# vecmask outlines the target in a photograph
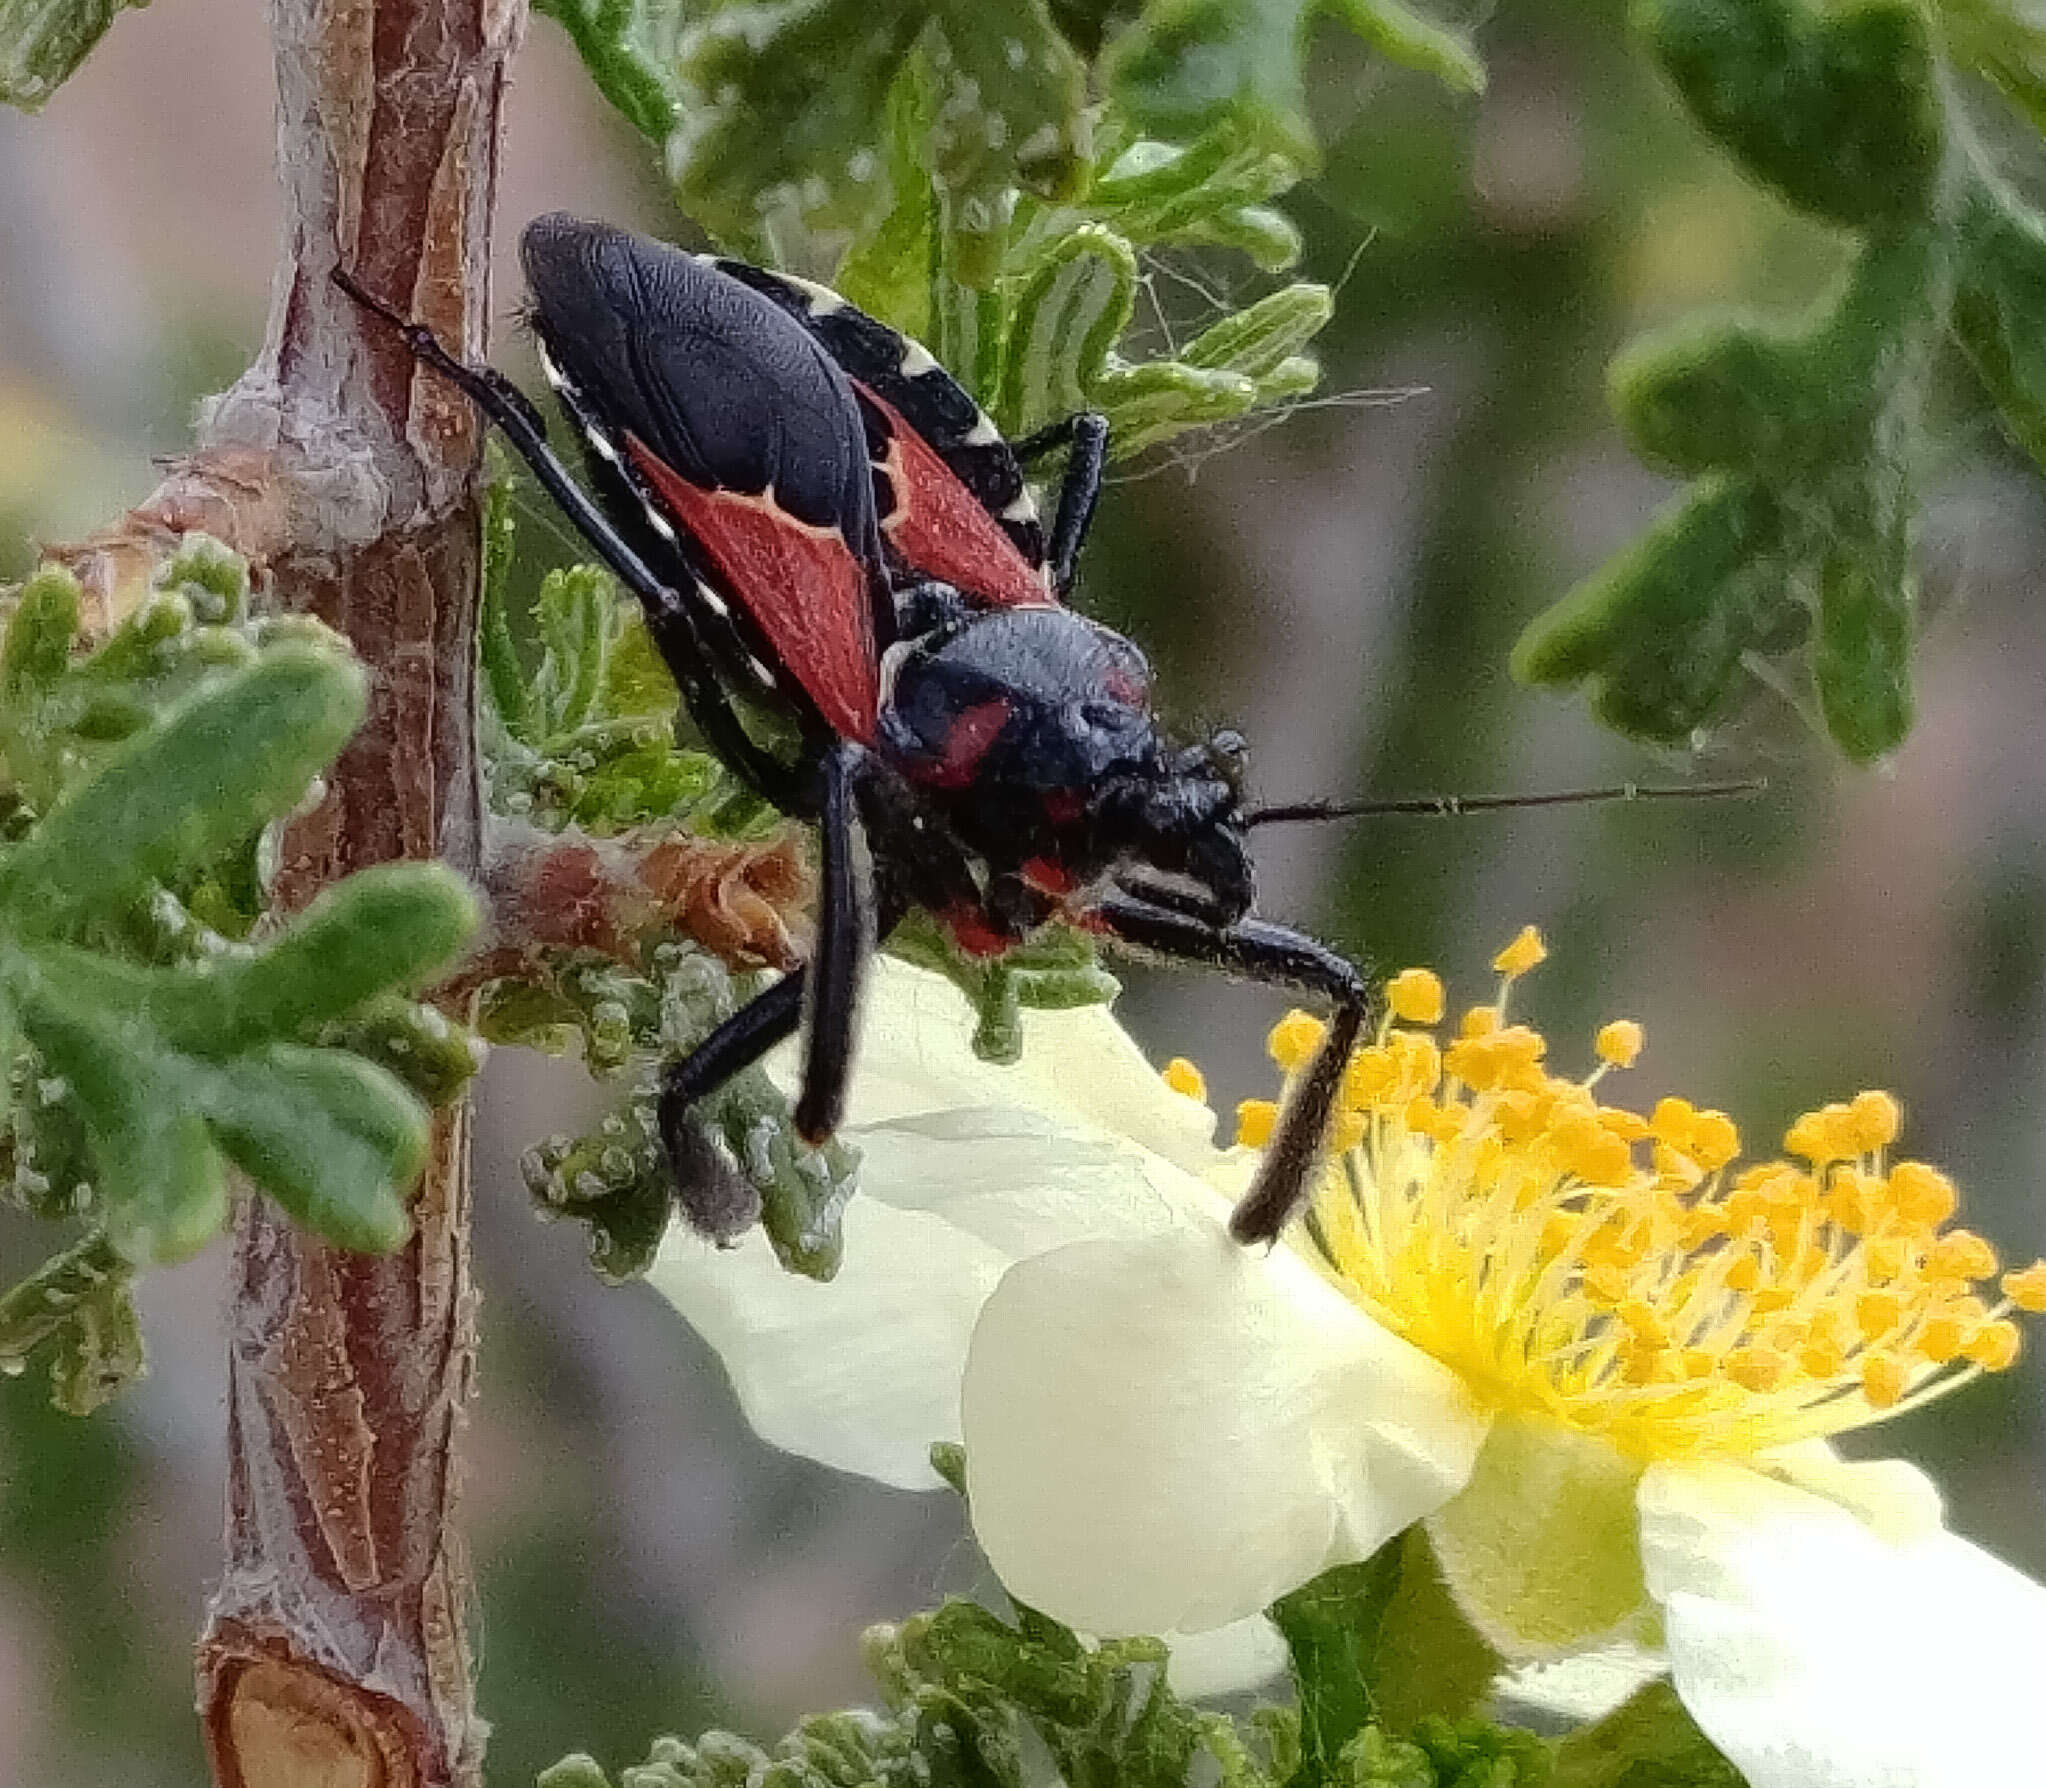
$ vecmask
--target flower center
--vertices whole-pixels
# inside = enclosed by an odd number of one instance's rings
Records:
[[[1410,969],[1388,984],[1389,1018],[1347,1069],[1332,1158],[1301,1224],[1310,1251],[1372,1316],[1450,1366],[1493,1406],[1593,1432],[1638,1458],[1746,1454],[1870,1424],[2016,1361],[2021,1340],[2009,1311],[2046,1311],[2046,1261],[2001,1277],[1991,1244],[1950,1222],[1957,1202],[1951,1181],[1926,1163],[1889,1158],[1900,1125],[1897,1101],[1878,1091],[1801,1116],[1784,1137],[1785,1158],[1738,1166],[1739,1135],[1725,1114],[1665,1098],[1647,1115],[1598,1101],[1598,1082],[1639,1055],[1641,1027],[1619,1020],[1597,1033],[1598,1068],[1579,1081],[1547,1072],[1545,1038],[1506,1017],[1511,986],[1547,953],[1531,927],[1494,960],[1502,978],[1495,1002],[1466,1011],[1453,1040],[1438,1041],[1444,990],[1432,973]],[[1293,1012],[1272,1031],[1270,1053],[1289,1075],[1303,1067],[1320,1036],[1319,1020]],[[1239,1142],[1262,1147],[1277,1117],[1270,1101],[1239,1107]]]

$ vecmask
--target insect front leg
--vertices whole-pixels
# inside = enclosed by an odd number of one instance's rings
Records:
[[[1056,591],[1063,598],[1073,584],[1078,555],[1092,520],[1103,482],[1110,438],[1107,417],[1095,412],[1077,412],[1045,427],[1012,446],[1019,463],[1026,465],[1061,446],[1070,448],[1061,486],[1048,553]]]
[[[1315,940],[1289,928],[1250,918],[1223,927],[1125,895],[1110,895],[1091,911],[1116,938],[1158,955],[1208,965],[1258,981],[1320,994],[1335,1008],[1322,1043],[1291,1094],[1253,1186],[1231,1214],[1230,1233],[1245,1244],[1275,1240],[1298,1209],[1328,1129],[1343,1071],[1375,1009],[1371,984],[1356,966]]]
[[[828,749],[821,762],[820,875],[817,938],[810,965],[802,1087],[794,1115],[798,1134],[813,1146],[827,1140],[841,1120],[854,1048],[859,999],[876,942],[876,916],[872,866],[860,809],[861,786],[870,774],[868,754],[858,744],[842,739]]]

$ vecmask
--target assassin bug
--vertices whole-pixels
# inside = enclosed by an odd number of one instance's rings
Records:
[[[1061,919],[1156,957],[1198,963],[1321,998],[1331,1018],[1231,1226],[1240,1241],[1270,1241],[1292,1216],[1330,1120],[1342,1072],[1375,1006],[1360,968],[1307,935],[1255,915],[1242,739],[1226,731],[1189,747],[1168,743],[1152,716],[1147,663],[1131,642],[1064,606],[1102,481],[1108,430],[1101,416],[1077,414],[1012,445],[927,351],[822,287],[730,260],[701,257],[610,227],[553,214],[529,224],[520,246],[542,366],[582,444],[592,498],[547,447],[544,421],[519,390],[492,369],[468,367],[342,272],[342,287],[399,329],[415,357],[468,393],[637,600],[698,730],[773,805],[820,828],[820,905],[814,953],[665,1071],[659,1121],[679,1178],[703,1161],[691,1104],[799,1029],[805,1034],[796,1127],[813,1144],[831,1135],[844,1105],[862,977],[872,950],[912,908],[930,911],[966,951],[996,955]],[[781,709],[801,741],[792,759],[763,748],[739,717],[739,699]],[[1031,501],[1022,468],[1063,449],[1066,463],[1048,533]]]

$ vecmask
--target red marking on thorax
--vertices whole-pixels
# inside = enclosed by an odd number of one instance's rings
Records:
[[[809,526],[776,507],[771,496],[704,490],[683,478],[629,433],[625,441],[634,466],[672,514],[711,557],[733,595],[766,640],[780,664],[835,732],[861,743],[873,742],[879,698],[878,664],[867,573],[840,531]]]
[[[909,772],[917,782],[941,789],[960,789],[970,784],[978,767],[1011,715],[1009,704],[998,698],[961,710],[946,735],[936,763],[911,765]]]
[[[1055,600],[1040,572],[1032,569],[1008,535],[931,447],[892,407],[862,385],[862,393],[882,412],[890,425],[891,445],[886,467],[895,491],[895,509],[882,523],[884,532],[906,559],[919,570],[997,606],[1054,606]]]
[[[1063,865],[1045,857],[1033,857],[1022,863],[1019,872],[1023,881],[1037,892],[1054,897],[1062,897],[1072,892],[1076,884],[1073,874]]]

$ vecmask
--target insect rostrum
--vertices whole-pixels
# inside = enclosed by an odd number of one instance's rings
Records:
[[[689,1121],[692,1103],[800,1028],[805,1038],[797,1128],[817,1142],[836,1127],[853,1061],[858,995],[871,951],[912,908],[929,911],[967,952],[998,955],[1059,920],[1145,953],[1299,989],[1330,1002],[1333,1021],[1296,1085],[1258,1179],[1231,1219],[1240,1240],[1271,1240],[1291,1217],[1325,1134],[1341,1074],[1374,1004],[1365,975],[1313,938],[1256,916],[1243,794],[1243,744],[1233,733],[1175,746],[1153,719],[1147,662],[1132,643],[1065,605],[1107,457],[1104,419],[1079,414],[1012,445],[927,351],[822,287],[731,260],[700,257],[612,227],[553,214],[529,224],[520,244],[543,367],[583,447],[588,493],[548,449],[542,419],[501,374],[464,366],[343,274],[343,285],[402,329],[416,355],[475,399],[645,611],[650,630],[704,738],[767,799],[821,831],[820,911],[813,954],[665,1072],[660,1122],[677,1173],[700,1178],[706,1154]],[[740,717],[745,702],[782,709],[801,743],[791,758],[763,748]],[[1026,490],[1023,466],[1064,451],[1057,507],[1047,531]]]

